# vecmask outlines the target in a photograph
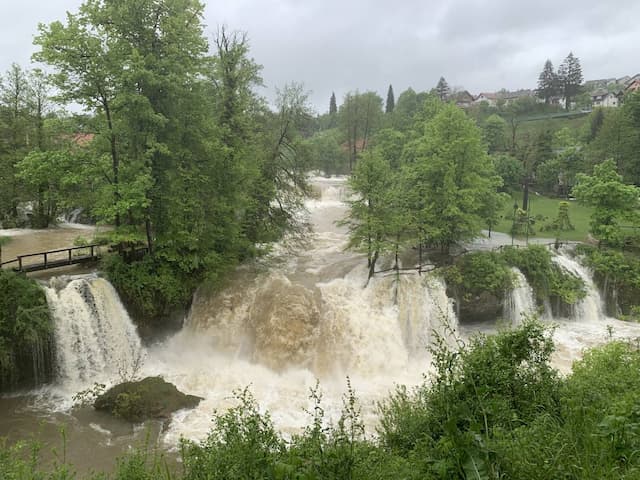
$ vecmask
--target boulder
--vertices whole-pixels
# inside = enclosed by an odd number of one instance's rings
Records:
[[[160,377],[148,377],[142,380],[121,383],[111,388],[103,394],[97,397],[94,403],[94,409],[101,411],[106,411],[131,422],[140,422],[150,419],[167,419],[172,412],[186,408],[195,408],[203,398],[182,393],[172,384],[165,381]]]

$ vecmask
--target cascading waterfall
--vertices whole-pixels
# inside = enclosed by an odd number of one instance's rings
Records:
[[[54,322],[54,336],[56,347],[57,378],[56,384],[64,393],[73,394],[98,382],[111,383],[131,376],[140,366],[144,353],[136,330],[112,285],[107,281],[94,275],[75,277],[54,277],[44,289]]]
[[[182,391],[205,398],[196,409],[176,413],[164,439],[167,444],[176,445],[180,437],[203,438],[210,429],[212,412],[234,405],[232,391],[249,387],[262,409],[269,411],[276,427],[285,433],[295,433],[309,421],[306,411],[314,409],[308,394],[319,378],[326,417],[336,420],[340,413],[348,375],[363,409],[363,421],[369,429],[377,423],[376,402],[385,399],[396,384],[417,385],[430,365],[428,349],[437,335],[450,342],[459,326],[443,280],[435,275],[392,271],[367,281],[366,259],[360,254],[347,251],[348,237],[346,230],[334,223],[347,212],[343,202],[350,195],[343,179],[314,179],[320,197],[306,203],[315,234],[304,247],[293,252],[277,247],[267,261],[238,268],[222,292],[198,291],[183,330],[164,342],[143,350],[135,329],[111,284],[96,276],[54,278],[45,289],[55,322],[59,389],[65,399],[97,382],[112,383],[138,369],[139,376],[162,375]],[[555,334],[558,341],[558,365],[569,365],[583,346],[597,343],[603,336],[605,322],[589,323],[592,319],[603,320],[599,296],[587,270],[565,254],[553,260],[585,281],[589,294],[577,308],[588,323],[586,327],[574,321],[560,320]],[[518,285],[505,301],[505,316],[515,325],[536,308],[531,289],[521,271],[514,270]],[[629,328],[618,322],[615,327],[625,333]],[[147,356],[141,369],[138,363],[143,354]]]
[[[525,316],[535,313],[536,307],[532,289],[526,278],[518,268],[511,268],[515,278],[515,286],[505,298],[504,303],[504,318],[512,325],[519,325]]]
[[[362,405],[365,424],[370,428],[377,423],[376,402],[385,398],[395,384],[416,385],[430,366],[427,349],[436,333],[448,340],[458,324],[443,281],[429,274],[377,275],[367,283],[366,257],[347,251],[348,233],[333,222],[344,217],[346,209],[343,200],[350,196],[344,180],[319,178],[313,181],[319,197],[307,203],[315,233],[306,246],[293,254],[276,249],[265,268],[245,266],[237,270],[226,289],[215,294],[198,291],[183,330],[163,344],[150,348],[144,374],[162,374],[180,389],[206,399],[193,410],[177,414],[165,437],[169,445],[182,436],[197,438],[207,434],[212,409],[223,409],[233,403],[231,391],[249,386],[261,407],[270,411],[275,424],[281,431],[293,433],[309,421],[305,411],[312,408],[309,392],[319,378],[323,397],[323,407],[328,418],[335,420],[340,413],[348,375]]]
[[[586,296],[575,305],[573,315],[575,319],[586,322],[597,322],[605,318],[603,304],[599,291],[593,281],[591,272],[577,261],[569,256],[567,251],[561,250],[558,255],[553,255],[553,261],[566,271],[579,278],[583,281],[586,289]]]

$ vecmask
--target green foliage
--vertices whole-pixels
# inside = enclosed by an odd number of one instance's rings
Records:
[[[579,58],[575,56],[570,52],[559,67],[558,70],[558,78],[560,85],[562,94],[565,99],[567,111],[571,108],[571,104],[582,91],[583,89],[582,85],[583,77]]]
[[[160,319],[167,316],[177,307],[186,307],[190,302],[192,294],[200,279],[179,270],[174,270],[171,263],[166,263],[149,256],[139,261],[128,263],[120,256],[114,255],[104,259],[102,266],[109,279],[136,317],[144,321],[156,322]]]
[[[381,415],[377,438],[365,439],[356,395],[349,383],[340,419],[333,425],[326,420],[318,387],[311,389],[312,406],[308,425],[298,434],[286,439],[276,431],[268,413],[263,413],[247,389],[233,393],[238,404],[223,413],[215,413],[209,436],[201,442],[181,441],[181,466],[173,470],[156,451],[143,446],[120,459],[112,475],[96,474],[89,478],[128,480],[174,479],[193,480],[233,480],[237,479],[306,480],[478,479],[521,478],[543,480],[559,478],[605,480],[639,478],[640,460],[636,454],[640,446],[640,351],[636,342],[615,342],[584,352],[583,359],[573,364],[573,373],[561,377],[549,364],[554,348],[551,328],[528,320],[520,327],[489,336],[479,335],[451,350],[441,338],[432,350],[434,373],[413,391],[400,386],[378,407]],[[44,471],[40,466],[37,444],[8,445],[0,441],[0,477],[10,479],[76,479],[71,467],[63,462]]]
[[[492,478],[499,478],[500,465],[492,446],[493,439],[503,430],[510,430],[530,423],[543,411],[558,413],[558,388],[560,380],[548,362],[554,347],[549,333],[541,324],[526,322],[520,329],[489,337],[477,336],[467,345],[454,352],[441,345],[434,350],[434,366],[436,371],[433,379],[413,392],[400,388],[381,407],[381,425],[379,430],[381,445],[411,459],[426,478],[483,478],[467,474],[472,470],[485,471]]]
[[[349,227],[350,241],[350,247],[360,251],[366,252],[370,272],[369,277],[373,275],[377,261],[380,255],[392,249],[390,237],[393,232],[394,220],[394,203],[391,197],[393,193],[393,177],[389,163],[376,151],[369,151],[363,155],[357,164],[349,182],[352,191],[360,197],[350,202],[349,217],[342,222]]]
[[[560,85],[558,76],[555,72],[551,61],[548,58],[543,69],[539,76],[538,83],[538,87],[536,90],[536,94],[539,98],[544,99],[545,103],[549,104],[552,98],[558,94]]]
[[[607,160],[594,168],[594,176],[578,175],[578,184],[574,189],[574,193],[579,201],[594,207],[594,211],[591,218],[591,232],[601,242],[610,246],[617,247],[624,245],[626,234],[622,228],[623,222],[634,225],[638,220],[637,215],[639,192],[638,186],[626,185],[622,182],[622,178],[617,172],[615,164],[612,160]]]
[[[605,248],[596,248],[586,245],[578,246],[578,252],[584,256],[584,262],[593,271],[595,279],[606,295],[609,310],[612,315],[630,315],[635,318],[634,309],[640,305],[640,259],[635,253]]]
[[[349,157],[349,171],[353,170],[359,154],[365,151],[372,136],[381,125],[383,120],[383,100],[376,93],[371,91],[363,93],[357,91],[347,93],[342,104],[339,109],[339,126],[343,132]]]
[[[597,121],[593,128],[597,133],[594,138],[588,146],[587,155],[592,165],[597,165],[608,159],[612,159],[615,163],[619,174],[621,174],[625,182],[638,184],[640,180],[640,165],[636,154],[640,146],[640,137],[638,133],[639,123],[634,122],[631,112],[631,107],[626,104],[621,108],[611,108],[603,113],[603,119]],[[591,173],[587,171],[583,173]]]
[[[483,130],[484,139],[488,146],[488,150],[490,154],[500,151],[504,151],[506,147],[506,133],[507,125],[504,119],[498,115],[494,114],[486,119]]]
[[[557,217],[549,224],[543,226],[542,230],[549,231],[553,231],[558,233],[561,231],[572,231],[576,229],[571,222],[569,212],[569,202],[563,201],[558,203],[558,210]]]
[[[198,405],[201,398],[190,395],[186,395],[178,390],[174,385],[165,381],[160,377],[148,377],[138,381],[129,381],[116,385],[103,393],[99,393],[95,399],[93,405],[96,410],[106,411],[131,422],[137,423],[154,418],[167,419],[174,411],[186,408],[192,408]]]
[[[496,173],[501,177],[503,184],[503,188],[507,191],[515,190],[520,188],[522,178],[524,177],[524,169],[522,163],[512,156],[507,154],[501,154],[492,156]]]
[[[484,292],[488,292],[500,299],[513,288],[514,280],[513,275],[503,256],[496,252],[473,252],[462,256],[453,266],[445,268],[444,277],[449,287],[453,287],[466,296],[471,297],[479,295]]]
[[[415,182],[413,191],[415,223],[421,231],[421,240],[425,243],[439,246],[446,251],[453,243],[475,237],[485,225],[485,220],[493,214],[486,207],[490,205],[497,207],[500,203],[492,201],[501,182],[494,172],[493,164],[486,152],[478,129],[462,110],[448,103],[426,124],[424,136],[418,140],[414,148],[414,161],[408,168],[408,173]]]
[[[321,171],[327,176],[338,174],[344,174],[348,172],[348,161],[347,154],[341,146],[339,141],[340,133],[335,129],[318,132],[307,141],[308,146],[311,153],[310,166]]]
[[[18,274],[5,270],[0,270],[0,387],[11,386],[26,379],[32,378],[35,374],[29,371],[32,367],[31,351],[40,343],[44,344],[48,342],[52,327],[49,310],[44,292],[36,282]]]
[[[565,271],[552,260],[552,254],[545,246],[531,245],[526,248],[505,247],[502,254],[508,264],[521,270],[534,290],[538,303],[542,304],[545,298],[559,299],[566,304],[573,305],[587,294],[582,280]]]

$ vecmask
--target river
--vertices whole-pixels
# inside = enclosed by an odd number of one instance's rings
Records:
[[[46,444],[45,453],[55,446],[61,452],[60,426],[66,426],[66,458],[81,472],[111,469],[114,457],[149,438],[167,450],[174,451],[180,438],[203,439],[211,426],[212,414],[237,403],[232,392],[248,387],[263,411],[269,411],[276,427],[285,434],[295,433],[308,423],[313,404],[310,393],[319,381],[326,417],[338,419],[349,380],[359,400],[367,433],[374,434],[377,421],[376,406],[397,385],[418,385],[431,367],[427,348],[436,333],[451,342],[455,336],[465,339],[479,331],[494,332],[497,322],[459,326],[442,280],[429,275],[377,276],[366,286],[366,259],[360,254],[347,251],[348,234],[334,223],[345,216],[348,196],[344,178],[313,178],[318,197],[306,203],[314,234],[303,244],[278,244],[267,258],[238,268],[222,292],[197,291],[182,331],[159,343],[142,345],[125,310],[111,286],[99,276],[79,270],[44,277],[48,299],[55,316],[59,380],[46,388],[0,398],[0,435],[15,440],[34,436]],[[112,383],[133,376],[161,375],[185,392],[205,398],[196,409],[177,412],[164,428],[157,421],[134,427],[88,408],[72,408],[74,395],[97,382]],[[555,260],[587,282],[588,294],[569,319],[545,318],[556,324],[554,364],[565,373],[584,348],[604,342],[611,335],[618,337],[640,336],[640,326],[605,317],[600,298],[588,272],[567,254]],[[2,249],[5,260],[26,251],[65,247],[78,235],[89,236],[90,230],[67,225],[51,231],[3,231],[15,239]],[[531,291],[522,275],[518,275],[520,284],[504,306],[510,324],[519,324],[522,314],[534,309]],[[498,235],[494,242],[511,240]]]

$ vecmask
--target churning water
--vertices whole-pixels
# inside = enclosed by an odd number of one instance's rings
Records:
[[[248,386],[262,409],[270,412],[277,429],[292,434],[308,423],[308,411],[314,408],[309,393],[319,379],[326,416],[335,419],[339,416],[349,377],[362,407],[364,422],[371,434],[376,423],[376,402],[384,399],[396,384],[417,385],[431,366],[428,348],[436,335],[452,342],[455,335],[466,336],[478,330],[496,330],[494,325],[459,326],[443,280],[430,274],[380,274],[367,283],[366,259],[360,254],[347,251],[348,232],[334,223],[345,215],[349,193],[343,178],[315,178],[316,198],[306,203],[314,233],[303,245],[278,244],[266,261],[239,267],[224,290],[216,293],[198,290],[182,331],[165,341],[143,349],[134,327],[111,284],[96,276],[52,279],[45,291],[55,319],[59,382],[45,391],[42,398],[55,398],[57,407],[69,408],[73,394],[98,382],[113,384],[131,376],[162,375],[182,391],[205,398],[196,409],[177,412],[163,438],[167,445],[177,445],[179,437],[203,438],[211,427],[211,414],[237,404],[232,392]],[[571,319],[554,319],[557,351],[553,362],[565,372],[583,348],[603,342],[609,336],[640,336],[639,326],[604,317],[600,297],[588,271],[563,251],[554,259],[562,268],[586,281],[587,295],[575,308]],[[516,268],[517,286],[505,301],[504,316],[512,325],[520,323],[524,315],[536,311],[533,293],[524,276]]]

